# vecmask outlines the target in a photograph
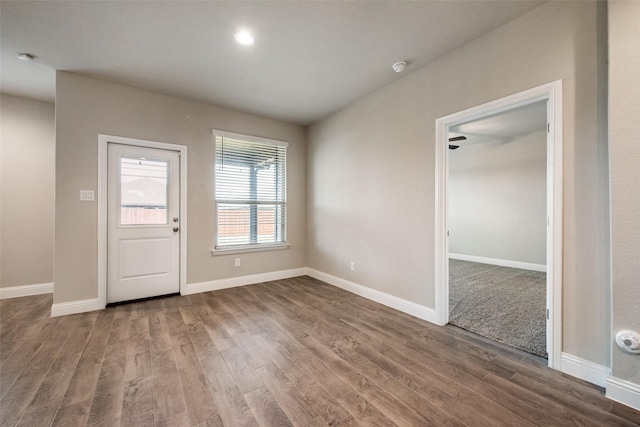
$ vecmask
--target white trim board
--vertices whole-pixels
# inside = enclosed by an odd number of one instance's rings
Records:
[[[432,323],[436,323],[437,318],[433,309],[371,288],[313,269],[307,268],[307,275],[352,293],[405,313],[419,318]]]
[[[640,411],[640,385],[627,381],[613,377],[609,377],[606,382],[606,397],[610,399],[630,407],[636,410]]]
[[[480,263],[506,267],[522,269],[541,272],[546,272],[546,265],[540,264],[529,263],[517,261],[498,259],[478,256],[452,253],[449,253],[449,258],[458,260],[475,262]]]
[[[98,298],[92,298],[94,299],[89,299],[67,302],[63,303],[53,304],[51,308],[51,317],[56,317],[66,315],[76,314],[104,309],[106,307],[101,306]]]
[[[607,378],[610,372],[609,368],[564,352],[563,351],[561,358],[560,371],[577,378],[602,387],[606,387]]]
[[[229,278],[189,284],[186,285],[185,290],[181,295],[186,295],[198,293],[218,290],[254,284],[265,282],[279,280],[306,275],[307,269],[303,267],[295,269],[277,271]]]
[[[247,285],[301,276],[305,275],[308,270],[304,267],[301,268],[264,273],[210,281],[190,284],[186,285],[181,295],[185,295]],[[53,304],[51,310],[52,317],[100,310],[106,308],[98,298],[73,301],[63,303]]]
[[[54,283],[40,283],[42,284],[37,284],[17,286],[0,288],[0,299],[5,299],[36,295],[53,293],[54,289]]]

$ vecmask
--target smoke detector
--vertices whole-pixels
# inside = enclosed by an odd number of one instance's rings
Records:
[[[29,53],[18,53],[17,56],[18,59],[22,61],[29,62],[34,60],[35,58],[35,56]]]
[[[405,62],[397,62],[392,65],[393,70],[397,73],[399,73],[403,72],[406,67],[407,63]]]

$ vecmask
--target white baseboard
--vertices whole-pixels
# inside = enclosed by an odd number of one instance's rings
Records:
[[[605,387],[609,373],[609,368],[564,352],[561,354],[560,367],[560,371],[575,377],[599,386]]]
[[[302,276],[307,273],[307,269],[303,267],[295,269],[270,272],[258,274],[236,277],[189,284],[186,285],[186,290],[182,293],[185,295],[218,290],[235,287],[248,285],[270,281],[279,280],[295,277]]]
[[[411,302],[395,296],[376,290],[358,284],[338,277],[309,268],[307,268],[307,275],[347,291],[392,308],[427,321],[433,323],[437,323],[437,317],[434,309]]]
[[[80,300],[63,303],[53,304],[51,308],[51,317],[54,317],[66,315],[75,314],[92,311],[103,309],[106,307],[100,306],[96,297],[92,299]]]
[[[609,377],[606,382],[606,397],[610,399],[640,411],[640,385],[613,377]]]
[[[216,280],[205,282],[189,284],[186,287],[186,292],[183,292],[184,295],[228,288],[252,284],[301,276],[306,274],[306,268],[299,268],[297,269],[285,270],[225,279]],[[97,298],[91,299],[75,301],[65,303],[53,304],[51,310],[51,316],[54,317],[103,309],[105,308],[99,305]]]
[[[54,285],[53,283],[43,283],[41,284],[37,284],[18,286],[0,288],[0,299],[4,299],[13,298],[36,295],[53,293]]]
[[[477,256],[460,254],[453,253],[449,253],[448,256],[453,259],[467,261],[475,262],[506,267],[522,269],[543,272],[547,271],[546,265],[507,260]]]

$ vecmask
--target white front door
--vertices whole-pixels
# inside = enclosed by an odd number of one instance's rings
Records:
[[[108,209],[108,221],[107,302],[112,303],[175,293],[179,292],[180,262],[180,208],[179,155],[176,151],[108,143],[108,181],[107,185]]]

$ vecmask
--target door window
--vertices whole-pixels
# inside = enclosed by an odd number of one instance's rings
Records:
[[[144,158],[120,157],[120,225],[147,225],[168,224],[168,181],[169,165],[167,161],[151,160]]]

